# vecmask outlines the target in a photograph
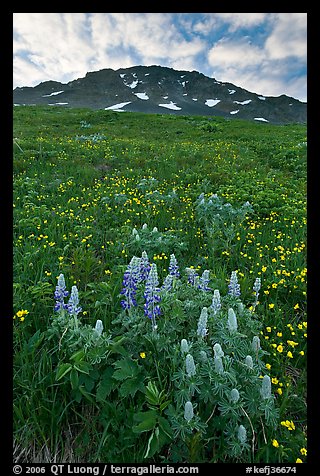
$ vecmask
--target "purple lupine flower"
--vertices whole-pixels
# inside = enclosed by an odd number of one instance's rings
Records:
[[[65,281],[64,276],[63,274],[59,274],[58,281],[54,295],[56,302],[54,309],[54,310],[58,312],[62,310],[66,310],[68,309],[68,305],[64,303],[64,298],[68,296],[70,294],[69,293],[66,289]]]
[[[69,301],[67,305],[68,312],[71,316],[76,317],[82,310],[82,309],[79,305],[79,300],[78,291],[76,286],[72,286],[71,293]]]
[[[192,286],[196,286],[198,284],[199,278],[198,274],[197,273],[194,268],[186,268],[186,271],[188,275],[188,284],[189,282]]]
[[[171,290],[172,289],[173,277],[171,274],[168,274],[164,280],[163,285],[162,284],[161,290],[163,290],[167,292]]]
[[[200,281],[198,288],[202,290],[203,291],[210,291],[211,289],[208,285],[210,280],[209,275],[210,271],[208,270],[204,270],[202,275],[200,278],[199,283]]]
[[[169,274],[174,277],[179,278],[180,276],[179,268],[174,254],[171,254],[170,257],[169,270]]]
[[[143,251],[141,256],[140,263],[139,271],[140,273],[139,281],[146,281],[147,278],[150,270],[150,265],[148,256],[146,252],[147,251]]]
[[[124,274],[123,281],[123,288],[121,293],[125,298],[120,303],[123,309],[129,309],[133,306],[136,306],[137,304],[135,297],[136,295],[137,286],[140,280],[140,258],[134,256],[131,260]]]
[[[149,274],[147,278],[145,289],[144,297],[146,302],[145,301],[144,309],[145,315],[150,318],[152,322],[152,326],[153,330],[157,330],[156,320],[156,316],[160,315],[161,311],[160,307],[158,303],[159,303],[161,299],[159,294],[160,288],[158,287],[159,283],[156,264],[152,263]]]
[[[235,297],[239,297],[241,293],[240,290],[240,286],[238,283],[236,272],[237,271],[232,271],[229,285],[228,286],[229,290],[228,294]]]

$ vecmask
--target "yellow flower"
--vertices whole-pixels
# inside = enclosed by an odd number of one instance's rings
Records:
[[[297,304],[299,303],[295,304],[294,309],[296,309],[294,310],[299,309],[299,304]]]
[[[292,352],[290,351],[287,352],[287,357],[292,358],[293,358]]]
[[[281,395],[282,395],[283,392],[281,388],[278,388],[277,391],[278,394]]]
[[[266,327],[267,332],[271,332],[272,328],[271,330],[271,327]]]
[[[278,384],[278,382],[279,382],[277,378],[275,378],[275,377],[271,379],[272,383],[274,384]]]
[[[271,368],[271,365],[269,363],[265,363],[267,364],[265,365],[268,370],[272,369]]]
[[[283,352],[283,347],[280,343],[277,347],[278,352],[281,353]]]
[[[145,352],[140,352],[140,354],[139,354],[142,359],[146,358],[146,356]]]
[[[276,304],[270,303],[269,305],[269,309],[273,309],[275,305]]]
[[[272,445],[277,448],[278,446],[279,448],[279,444],[277,440],[275,439],[272,440]]]
[[[307,449],[303,447],[303,448],[300,449],[300,453],[304,456],[308,455],[307,454]]]
[[[302,460],[299,458],[297,458],[296,461],[296,463],[302,463]]]

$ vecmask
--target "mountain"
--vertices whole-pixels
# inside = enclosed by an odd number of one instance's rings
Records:
[[[259,95],[239,87],[231,83],[221,82],[195,71],[178,71],[171,68],[159,66],[136,66],[117,70],[109,69],[104,69],[94,72],[88,72],[85,77],[71,81],[66,84],[54,81],[45,81],[34,87],[17,87],[13,92],[13,99],[14,105],[58,105],[68,107],[81,107],[97,109],[108,109],[116,111],[129,111],[151,113],[166,113],[188,115],[222,116],[228,118],[236,118],[281,124],[292,123],[307,123],[307,104],[285,95],[275,97]]]

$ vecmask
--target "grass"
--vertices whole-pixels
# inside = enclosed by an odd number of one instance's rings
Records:
[[[97,319],[102,320],[105,330],[113,332],[113,322],[119,315],[123,274],[132,256],[147,250],[150,261],[156,263],[160,281],[166,276],[171,253],[175,254],[181,269],[192,266],[201,274],[207,268],[211,273],[212,287],[226,295],[231,271],[237,270],[244,304],[249,307],[254,279],[260,276],[262,285],[256,311],[261,324],[260,339],[267,354],[266,365],[272,380],[272,387],[280,412],[278,432],[268,444],[274,462],[305,460],[306,430],[306,126],[297,124],[280,126],[236,120],[195,116],[153,115],[38,106],[14,108],[14,285],[14,435],[16,443],[15,461],[35,461],[36,455],[43,455],[43,461],[97,461],[109,457],[101,441],[112,445],[117,433],[100,421],[96,403],[74,401],[66,387],[61,388],[55,378],[59,361],[54,347],[46,347],[46,333],[54,318],[54,293],[58,275],[63,272],[68,289],[77,285],[83,310],[81,317],[82,323],[94,326]],[[201,193],[208,197],[214,193],[237,209],[248,200],[254,209],[234,230],[234,239],[217,244],[216,235],[202,224],[194,204]],[[131,443],[123,449],[122,461],[141,461],[143,456],[139,448]],[[158,235],[141,231],[146,222],[150,231],[157,226]],[[295,430],[290,430],[280,421],[295,421]],[[124,411],[119,405],[118,410],[104,408],[105,414]],[[131,238],[135,227],[142,240]]]

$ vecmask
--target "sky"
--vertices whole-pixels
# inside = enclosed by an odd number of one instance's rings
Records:
[[[52,80],[65,83],[84,76],[87,72],[110,68],[115,70],[138,65],[161,65],[179,70],[198,71],[221,82],[229,82],[255,93],[267,96],[278,96],[282,94],[307,102],[307,13],[13,13],[13,87],[34,86],[44,81]]]

